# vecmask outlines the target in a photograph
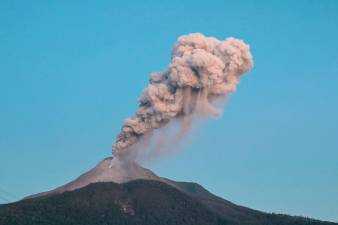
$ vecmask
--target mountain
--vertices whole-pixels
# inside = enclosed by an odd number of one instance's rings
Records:
[[[73,224],[80,225],[112,224],[139,225],[165,224],[196,225],[222,224],[237,225],[338,225],[338,224],[299,217],[295,217],[284,215],[270,214],[237,205],[212,194],[198,184],[187,182],[178,182],[159,177],[148,169],[143,168],[134,162],[125,164],[125,163],[116,162],[111,158],[106,158],[95,167],[70,183],[50,191],[31,196],[19,202],[0,206],[0,225],[27,225],[31,224],[42,225],[69,225]]]
[[[160,178],[151,171],[140,166],[134,162],[127,162],[129,163],[122,162],[111,157],[107,157],[92,169],[75,179],[75,180],[68,183],[53,190],[36,194],[26,198],[30,198],[47,195],[62,193],[66,191],[72,191],[86,186],[92,183],[103,182],[107,182],[124,183],[132,180],[141,179],[160,180]]]
[[[6,206],[0,207],[0,225],[28,225],[32,224],[37,225],[94,225],[98,224],[113,225],[119,225],[123,224],[138,225],[173,224],[179,224],[194,225],[201,224],[205,225],[222,224],[228,224],[198,201],[179,191],[175,188],[162,182],[150,180],[137,180],[122,184],[112,183],[99,183],[91,184],[87,187],[70,192],[55,195],[38,197],[24,200],[15,204],[10,204]]]

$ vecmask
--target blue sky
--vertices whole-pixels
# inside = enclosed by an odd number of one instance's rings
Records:
[[[179,180],[198,182],[214,193],[239,204],[266,211],[308,216],[327,220],[338,221],[338,45],[338,1],[250,1],[152,1],[34,1],[4,1],[0,3],[0,170],[0,197],[15,200],[30,194],[50,189],[69,181],[95,165],[99,160],[109,155],[113,139],[118,133],[123,119],[133,114],[137,106],[137,98],[147,83],[149,72],[163,69],[169,64],[171,48],[178,36],[193,32],[199,32],[222,39],[231,36],[243,39],[250,44],[255,62],[255,69],[243,78],[237,92],[232,95],[222,118],[208,121],[192,134],[181,153],[156,162],[148,166],[160,175]]]

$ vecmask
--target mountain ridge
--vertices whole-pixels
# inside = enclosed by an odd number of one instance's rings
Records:
[[[253,212],[248,209],[252,214],[247,217],[242,217],[239,213],[237,218],[230,214],[223,215],[209,207],[206,203],[201,201],[198,197],[194,197],[166,183],[155,180],[143,180],[139,179],[124,183],[104,182],[94,183],[78,189],[57,194],[41,196],[22,200],[18,202],[0,206],[0,225],[28,225],[32,224],[37,225],[94,225],[98,224],[115,225],[126,224],[135,225],[141,225],[145,224],[150,225],[176,224],[187,225],[296,225],[337,225],[337,223],[327,222],[306,218],[283,215],[263,213],[258,211]],[[195,183],[189,183],[195,188],[199,188]],[[206,193],[202,192],[202,196]]]
[[[118,160],[112,161],[117,158],[110,157],[106,157],[98,163],[95,167],[84,173],[75,179],[63,185],[51,190],[28,196],[25,198],[32,198],[45,195],[60,193],[67,191],[71,191],[80,188],[84,187],[92,183],[103,182],[109,182],[122,183],[137,179],[149,179],[156,180],[161,178],[156,175],[150,170],[140,166],[135,162],[131,162],[125,163]]]
[[[144,215],[134,208],[152,206],[153,202],[157,202],[160,208],[170,211],[178,205],[188,215],[192,216],[206,224],[203,218],[199,218],[195,213],[194,208],[183,206],[182,202],[188,201],[189,204],[196,205],[196,210],[200,210],[199,213],[210,215],[217,220],[209,220],[214,224],[245,225],[289,225],[293,224],[304,225],[338,225],[337,223],[326,222],[307,218],[267,213],[238,205],[217,196],[213,194],[197,183],[189,182],[179,182],[158,176],[150,170],[142,167],[134,162],[122,162],[112,157],[109,157],[104,159],[93,168],[72,181],[55,189],[29,196],[22,200],[16,203],[0,206],[0,212],[6,219],[8,215],[18,219],[16,214],[20,215],[30,221],[33,218],[46,219],[44,214],[59,218],[63,218],[64,214],[55,212],[55,207],[65,213],[73,212],[76,214],[68,216],[78,224],[85,223],[86,219],[77,218],[77,214],[83,215],[83,208],[89,207],[87,202],[92,202],[92,194],[100,195],[100,191],[104,191],[101,194],[114,201],[108,204],[105,199],[98,197],[92,209],[96,212],[101,212],[100,204],[106,210],[104,206],[108,205],[116,211],[106,214],[117,220],[125,221],[120,224],[133,224],[133,218],[125,218],[124,210],[130,211],[130,216],[137,211],[137,216],[140,216],[138,224],[149,223],[149,221],[143,216],[148,215],[146,209]],[[193,220],[180,216],[181,213],[174,210],[172,215],[164,214],[165,219],[173,222],[168,224],[190,224]],[[139,187],[141,196],[133,195],[135,192],[129,193],[130,186],[134,187],[135,185]],[[169,206],[159,201],[152,195],[161,196],[158,198],[170,200],[173,204]],[[78,209],[74,212],[68,206],[73,205],[72,201],[79,202]],[[69,198],[73,200],[61,206],[57,203]],[[16,219],[9,224],[28,224],[26,223],[19,223]],[[45,212],[41,214],[29,210],[34,207],[38,212]],[[135,203],[134,199],[143,199],[141,202]],[[124,202],[129,199],[123,207],[119,204]],[[154,208],[150,213],[158,214]],[[91,214],[93,219],[100,215]],[[156,220],[160,218],[150,216],[153,224],[152,218]],[[120,193],[128,193],[132,195],[130,196]],[[186,218],[181,222],[180,217]],[[31,214],[35,215],[32,217],[26,216]],[[0,225],[7,224],[0,221]],[[86,192],[88,195],[79,194]],[[145,192],[149,196],[143,196]],[[172,195],[176,196],[173,200]],[[106,189],[109,186],[111,190]],[[110,224],[119,224],[113,222]]]

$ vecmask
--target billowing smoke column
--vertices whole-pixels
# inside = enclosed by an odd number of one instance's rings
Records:
[[[235,91],[241,75],[249,70],[253,67],[253,62],[249,47],[241,40],[231,38],[221,41],[212,37],[206,37],[198,32],[180,37],[174,46],[169,67],[164,72],[151,73],[149,84],[143,92],[139,100],[139,107],[135,115],[125,120],[123,127],[113,146],[113,154],[120,158],[128,154],[133,149],[132,147],[145,137],[148,137],[155,129],[162,128],[174,119],[184,119],[196,113],[200,113],[204,115],[215,115],[219,111],[210,103]]]

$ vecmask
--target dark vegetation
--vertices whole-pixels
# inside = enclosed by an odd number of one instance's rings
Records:
[[[23,200],[15,203],[0,206],[0,225],[100,225],[195,225],[298,225],[338,225],[334,223],[324,222],[305,218],[283,215],[269,214],[236,205],[220,198],[207,191],[201,186],[197,184],[184,182],[174,182],[176,188],[163,182],[147,180],[136,180],[124,184],[108,183],[95,183],[74,191],[50,196],[46,196]]]

